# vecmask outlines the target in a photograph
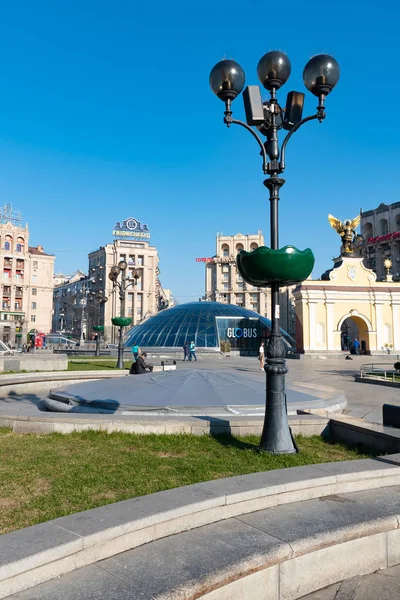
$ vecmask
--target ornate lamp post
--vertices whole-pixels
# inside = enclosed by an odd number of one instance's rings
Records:
[[[93,330],[97,333],[95,356],[100,356],[101,333],[104,332],[104,326],[100,325],[100,319],[102,308],[108,299],[105,295],[103,290],[100,289],[96,291],[91,291],[89,294],[89,299],[91,303],[91,307],[95,310],[96,314],[96,318],[97,324],[93,326]]]
[[[116,368],[124,368],[123,328],[131,323],[131,318],[125,316],[125,305],[126,291],[130,286],[135,286],[141,275],[139,270],[134,269],[132,273],[132,279],[126,278],[126,273],[128,265],[127,262],[122,260],[116,265],[112,266],[109,274],[109,278],[112,282],[114,291],[119,287],[120,311],[120,316],[112,318],[112,324],[119,327],[118,358]],[[120,282],[118,278],[121,273]]]
[[[267,396],[264,426],[259,450],[276,454],[296,453],[296,448],[288,425],[285,386],[285,375],[287,371],[285,360],[286,352],[279,326],[279,287],[298,283],[309,277],[314,265],[314,257],[311,249],[301,251],[291,245],[279,249],[278,205],[280,190],[286,181],[280,176],[285,171],[286,146],[292,135],[305,123],[312,120],[322,122],[325,118],[325,99],[338,82],[340,73],[339,66],[333,57],[323,54],[313,57],[304,68],[303,77],[306,88],[319,99],[316,114],[303,118],[304,93],[288,92],[285,109],[278,104],[277,93],[290,76],[291,65],[287,56],[282,52],[270,51],[260,59],[257,70],[259,79],[270,96],[263,103],[259,86],[247,86],[243,93],[246,123],[232,118],[232,101],[242,92],[246,76],[240,65],[232,60],[224,60],[216,64],[210,74],[210,84],[213,91],[225,104],[224,123],[229,127],[233,124],[240,125],[249,131],[256,140],[261,150],[263,172],[269,176],[263,183],[269,191],[270,209],[270,248],[260,247],[252,252],[241,251],[237,257],[237,268],[245,281],[256,287],[271,287],[271,331],[266,353]],[[278,132],[283,129],[288,131],[280,147]],[[267,139],[264,143],[253,126]]]
[[[17,325],[16,323],[18,330],[16,333],[17,343],[18,350],[19,349],[21,348],[21,340],[23,336],[23,326],[25,322],[25,320],[23,316],[21,316],[18,318]]]

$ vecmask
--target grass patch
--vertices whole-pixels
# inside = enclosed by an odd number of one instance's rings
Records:
[[[116,369],[117,358],[109,360],[102,360],[98,359],[86,358],[86,360],[74,360],[72,359],[68,360],[68,371],[98,370]],[[132,360],[124,360],[124,368],[129,369],[132,363]]]
[[[320,437],[297,437],[301,454],[283,456],[273,456],[257,453],[258,436],[247,436],[242,438],[183,435],[142,435],[91,431],[68,434],[34,435],[13,434],[9,429],[0,429],[0,534],[55,518],[106,504],[198,482],[249,473],[302,465],[369,457],[368,453],[323,441]]]

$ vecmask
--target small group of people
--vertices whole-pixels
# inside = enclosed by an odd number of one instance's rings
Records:
[[[184,355],[183,361],[187,360],[191,361],[193,358],[196,362],[197,361],[196,352],[196,347],[194,341],[190,342],[190,345],[186,340],[183,347]]]
[[[147,353],[141,351],[139,347],[135,344],[132,348],[133,360],[132,364],[130,368],[129,374],[142,374],[148,372],[153,372],[154,366],[146,362],[147,357]]]

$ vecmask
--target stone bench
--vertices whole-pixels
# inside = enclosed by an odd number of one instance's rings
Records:
[[[34,597],[47,598],[77,598],[54,591],[66,581],[67,590],[73,593],[73,584],[88,573],[85,568],[56,581],[49,581],[83,567],[89,567],[89,580],[93,583],[107,573],[137,590],[135,597],[147,597],[174,600],[205,598],[209,600],[293,600],[314,590],[357,574],[368,573],[400,562],[400,534],[398,517],[400,513],[400,457],[396,455],[382,460],[367,459],[284,469],[206,482],[104,506],[0,536],[0,599],[47,581],[47,588]],[[101,597],[108,597],[105,582]],[[32,591],[17,598],[32,598]],[[103,560],[99,569],[93,564]]]

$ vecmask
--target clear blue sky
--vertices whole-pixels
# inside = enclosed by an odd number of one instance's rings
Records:
[[[326,221],[329,211],[339,218],[353,218],[361,208],[371,208],[382,202],[399,201],[399,128],[397,101],[400,92],[398,23],[399,10],[393,0],[381,7],[374,2],[290,2],[277,6],[275,15],[271,4],[260,0],[221,2],[134,2],[126,0],[15,0],[2,4],[0,26],[0,204],[10,202],[29,222],[32,244],[42,243],[46,251],[57,254],[56,269],[66,272],[87,268],[87,252],[112,240],[113,223],[132,216],[148,224],[159,251],[162,283],[183,301],[194,299],[204,294],[204,266],[194,262],[196,257],[214,255],[216,231],[250,233],[269,229],[269,209],[257,145],[242,128],[226,129],[222,122],[223,104],[209,90],[208,76],[213,64],[225,56],[241,62],[249,84],[257,84],[256,68],[259,58],[270,49],[287,51],[292,63],[292,76],[282,91],[303,90],[302,68],[311,56],[322,51],[333,54],[341,64],[341,80],[327,102],[328,116],[323,125],[313,122],[299,131],[290,143],[281,204],[281,245],[311,246],[317,256],[316,276],[330,266],[330,259],[338,252],[338,237]],[[306,111],[314,111],[316,99],[307,93]],[[242,100],[234,102],[235,117],[243,117]],[[274,15],[282,20],[274,29],[272,25]]]

